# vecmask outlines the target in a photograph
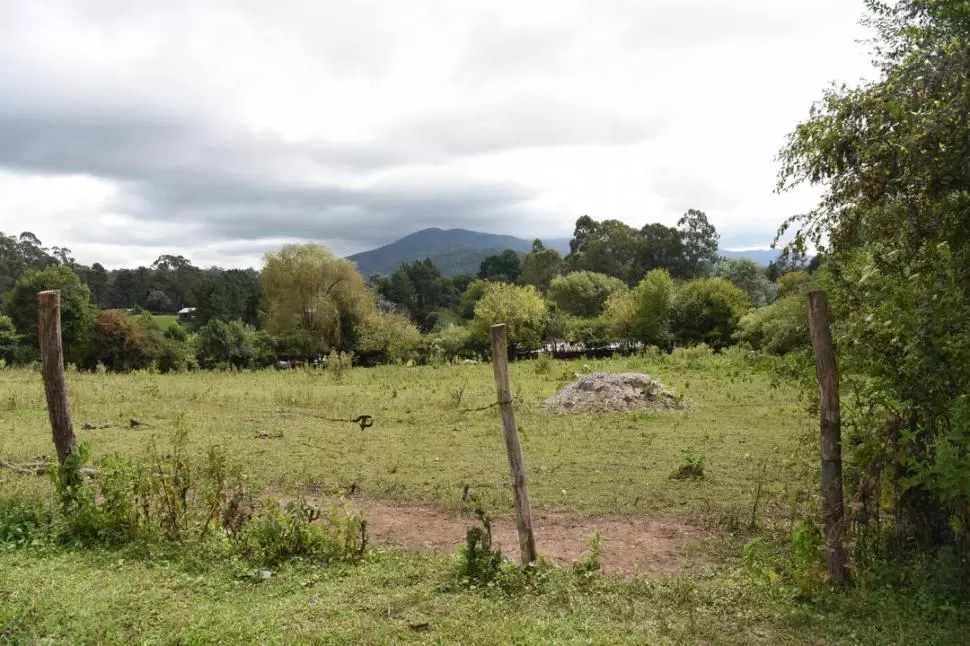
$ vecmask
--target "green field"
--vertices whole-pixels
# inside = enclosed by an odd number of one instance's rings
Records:
[[[0,641],[80,643],[492,643],[959,644],[967,609],[868,583],[842,593],[796,585],[779,566],[777,577],[743,564],[744,543],[759,538],[770,553],[784,555],[793,521],[810,511],[815,476],[815,422],[795,388],[754,367],[740,352],[714,357],[699,351],[677,351],[673,355],[591,362],[513,363],[511,377],[533,508],[585,518],[667,518],[703,529],[704,539],[680,543],[681,572],[667,578],[580,577],[569,567],[550,569],[520,590],[457,589],[450,585],[457,557],[372,544],[361,563],[323,566],[297,560],[279,565],[270,581],[253,582],[252,563],[197,547],[70,548],[41,541],[0,549]],[[496,401],[489,365],[358,368],[340,377],[326,370],[124,375],[69,373],[72,410],[80,441],[89,444],[93,463],[111,452],[142,459],[153,445],[167,447],[178,428],[188,432],[189,454],[201,456],[214,444],[242,466],[253,489],[274,495],[322,498],[343,495],[354,482],[354,499],[404,505],[418,502],[444,513],[460,511],[464,486],[496,516],[508,515],[513,506],[497,409],[468,412]],[[538,409],[542,400],[579,375],[592,371],[646,371],[689,400],[687,410],[589,416],[548,415]],[[53,453],[39,373],[26,370],[0,370],[0,457],[17,464]],[[0,472],[0,489],[47,496],[45,479]],[[703,461],[703,479],[670,478],[689,458]],[[375,426],[363,431],[347,419],[372,414]]]

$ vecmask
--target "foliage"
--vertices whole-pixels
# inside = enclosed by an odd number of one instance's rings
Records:
[[[361,512],[349,512],[339,505],[331,505],[324,511],[301,500],[291,501],[282,506],[276,500],[267,500],[261,506],[260,511],[247,522],[237,538],[240,552],[257,565],[272,566],[293,558],[299,557],[319,562],[356,561],[362,556],[366,546],[366,520]]]
[[[253,270],[233,269],[204,275],[194,289],[194,299],[197,309],[195,313],[195,324],[201,326],[213,319],[218,319],[226,322],[238,320],[247,325],[256,326],[259,321],[259,307],[262,289],[259,274]]]
[[[441,308],[448,308],[457,304],[458,294],[451,280],[443,276],[430,258],[412,263],[405,263],[396,270],[389,280],[381,284],[380,294],[390,302],[400,306],[424,333],[430,330],[436,325],[435,311]]]
[[[384,361],[396,363],[402,363],[412,359],[422,344],[421,331],[405,316],[400,314],[375,312],[362,321],[358,334],[358,347],[361,353],[371,353],[380,357]]]
[[[704,343],[716,349],[723,348],[730,344],[739,320],[746,313],[750,306],[747,295],[725,279],[715,278],[711,279],[696,279],[685,284],[676,294],[673,300],[671,315],[671,328],[679,344]]]
[[[38,348],[37,327],[38,292],[48,290],[60,290],[61,316],[61,328],[65,363],[80,364],[85,356],[95,317],[94,309],[90,302],[90,292],[70,267],[63,265],[53,265],[41,270],[28,270],[17,282],[7,295],[5,308],[16,329],[22,336],[22,343],[32,349]]]
[[[701,480],[705,478],[705,469],[706,457],[691,447],[687,447],[683,452],[683,458],[682,462],[671,476],[672,479],[681,480]]]
[[[473,333],[481,340],[489,339],[491,325],[502,323],[506,324],[506,331],[510,350],[534,349],[540,346],[544,337],[548,315],[544,301],[533,286],[519,286],[503,283],[491,283],[486,288],[482,297],[475,306],[475,317],[471,327]]]
[[[196,340],[197,358],[201,366],[209,368],[220,366],[232,366],[238,368],[248,367],[252,365],[257,355],[255,344],[254,332],[248,329],[239,321],[226,322],[219,319],[212,319],[198,330]]]
[[[692,277],[705,276],[710,272],[711,268],[718,260],[718,246],[719,236],[704,212],[694,209],[690,209],[678,220],[678,229],[683,240],[684,254],[684,275]]]
[[[854,468],[847,475],[850,499],[858,500],[858,543],[889,548],[889,554],[925,557],[948,545],[964,560],[970,552],[970,500],[957,486],[970,466],[961,456],[960,398],[970,392],[970,207],[970,129],[966,117],[970,96],[970,29],[965,2],[958,0],[903,0],[894,4],[869,0],[869,23],[875,30],[874,50],[880,76],[856,87],[832,87],[812,109],[808,119],[797,126],[781,153],[780,190],[806,183],[822,186],[822,199],[815,210],[789,218],[782,230],[796,227],[793,249],[803,251],[810,243],[826,252],[832,276],[831,294],[842,372],[852,377],[854,396],[847,421]],[[875,521],[886,506],[892,524],[890,541]]]
[[[588,542],[588,550],[584,552],[580,559],[573,564],[573,572],[579,579],[581,583],[587,584],[602,572],[602,567],[601,561],[603,554],[602,538],[600,532],[596,531],[591,537]]]
[[[548,290],[548,298],[561,310],[572,315],[582,317],[592,317],[600,315],[608,298],[617,293],[626,292],[626,286],[623,281],[605,274],[587,271],[575,271],[562,276],[558,276],[551,281]]]
[[[304,356],[350,346],[348,335],[353,322],[362,318],[372,305],[364,283],[352,262],[337,258],[328,248],[315,244],[284,246],[279,252],[267,254],[262,272],[263,295],[266,314],[265,329],[270,333],[279,335],[292,334],[303,343]]]
[[[747,294],[753,307],[762,307],[773,302],[778,295],[779,287],[770,281],[764,268],[755,261],[747,258],[725,258],[713,265],[712,277],[725,278]]]
[[[474,316],[474,311],[477,304],[484,294],[491,283],[489,281],[481,279],[475,279],[470,282],[461,294],[459,302],[459,307],[464,318],[471,320]]]
[[[50,249],[43,247],[41,242],[33,233],[25,232],[16,237],[6,235],[0,232],[0,296],[6,292],[25,274],[29,271],[40,271],[52,265],[61,264],[69,258],[67,250],[58,248]]]
[[[175,304],[163,290],[152,290],[148,295],[144,303],[144,307],[151,312],[156,313],[168,313],[176,311]]]
[[[492,521],[490,516],[481,505],[477,505],[474,512],[480,524],[467,528],[465,544],[460,548],[458,564],[458,579],[460,584],[467,587],[481,587],[493,584],[500,575],[503,560],[501,549],[492,545]]]
[[[5,363],[10,364],[14,363],[18,353],[18,347],[22,338],[17,333],[12,320],[7,316],[0,314],[0,357]]]
[[[562,257],[557,250],[545,247],[538,238],[533,244],[532,250],[521,259],[521,270],[517,280],[519,284],[534,286],[541,293],[545,293],[553,279],[562,273],[564,265]]]
[[[493,255],[485,258],[482,262],[477,278],[494,282],[514,283],[518,277],[520,272],[520,258],[518,253],[511,249],[507,249],[499,254]]]
[[[452,324],[429,336],[429,351],[431,355],[447,361],[452,361],[472,352],[471,341],[472,333],[467,327]]]
[[[674,283],[666,269],[654,269],[647,273],[634,289],[627,293],[619,293],[612,296],[606,304],[604,318],[610,331],[616,338],[639,341],[645,344],[668,348],[671,344],[670,320],[674,291]]]

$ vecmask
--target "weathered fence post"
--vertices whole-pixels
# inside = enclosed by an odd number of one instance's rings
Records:
[[[838,367],[831,335],[827,298],[821,290],[808,293],[808,319],[820,391],[820,422],[821,482],[823,497],[823,517],[828,556],[828,567],[830,578],[838,584],[846,580],[846,556],[844,544],[845,535],[841,448],[841,423]]]
[[[60,291],[44,291],[38,293],[38,338],[42,361],[42,372],[53,439],[59,460],[62,464],[72,452],[76,442],[70,412],[64,370],[60,312]]]
[[[532,524],[531,508],[528,494],[526,472],[522,456],[513,409],[508,367],[508,350],[505,324],[491,326],[492,359],[499,406],[503,423],[503,434],[508,456],[512,484],[514,492],[521,561],[524,566],[538,559]]]

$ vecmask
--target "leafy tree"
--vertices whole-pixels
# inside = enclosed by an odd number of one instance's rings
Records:
[[[99,308],[104,304],[109,281],[109,275],[106,269],[99,263],[95,263],[89,268],[79,268],[77,272],[82,280],[88,287],[92,296],[92,301],[95,306]]]
[[[501,253],[486,257],[481,264],[478,278],[495,282],[514,283],[518,277],[520,272],[520,261],[519,254],[513,250],[507,249]]]
[[[199,363],[203,366],[211,368],[223,365],[227,365],[239,368],[250,367],[256,357],[255,334],[238,321],[224,321],[217,319],[213,319],[200,328],[197,337],[197,355]]]
[[[665,269],[671,274],[678,277],[693,277],[693,271],[692,266],[686,256],[687,250],[682,233],[678,229],[657,223],[645,225],[639,232],[639,239],[634,269],[629,278],[633,284],[649,271],[656,269]]]
[[[606,274],[632,284],[638,280],[638,257],[640,249],[640,237],[638,231],[617,220],[608,220],[598,222],[585,215],[577,220],[566,263],[572,271],[583,270]]]
[[[725,279],[719,278],[696,279],[687,283],[678,290],[673,300],[671,315],[671,328],[677,342],[684,345],[703,343],[715,349],[719,349],[730,345],[739,320],[750,309],[750,302],[746,294]]]
[[[603,317],[612,336],[619,339],[636,341],[666,349],[671,346],[670,319],[674,288],[673,281],[667,269],[654,269],[647,273],[634,289],[627,292],[614,294],[607,302]]]
[[[482,297],[475,306],[472,328],[479,340],[488,340],[490,333],[490,326],[505,322],[509,348],[513,351],[538,348],[544,337],[548,315],[545,303],[535,288],[531,286],[517,286],[505,283],[488,283]]]
[[[719,260],[718,251],[719,236],[714,226],[709,222],[705,213],[691,208],[681,218],[677,223],[683,239],[685,260],[688,275],[692,277],[707,276],[712,266]]]
[[[878,78],[855,87],[834,87],[826,92],[805,121],[797,126],[781,154],[780,189],[785,190],[804,183],[822,186],[822,198],[816,209],[789,219],[778,234],[796,228],[792,249],[804,254],[811,245],[827,254],[839,356],[850,379],[860,376],[852,423],[845,444],[853,448],[854,465],[847,468],[848,493],[872,516],[878,514],[882,496],[890,507],[892,546],[897,555],[914,549],[933,556],[944,544],[956,549],[962,560],[970,553],[970,420],[967,405],[970,382],[970,170],[970,126],[966,117],[970,96],[970,23],[965,0],[902,0],[893,3],[868,0],[869,24],[875,31],[874,52],[879,70]],[[888,479],[885,488],[865,489],[874,472]]]
[[[380,294],[389,301],[402,307],[424,332],[430,331],[435,325],[436,321],[435,311],[441,308],[449,308],[458,302],[458,295],[451,280],[443,277],[438,269],[429,258],[411,263],[406,263],[400,266],[386,283],[381,284]]]
[[[594,317],[600,315],[608,298],[615,293],[626,291],[626,285],[622,280],[603,274],[587,271],[576,271],[553,279],[549,286],[548,297],[557,306],[568,314],[581,317]]]
[[[555,249],[545,248],[541,240],[537,239],[533,243],[532,250],[521,260],[521,271],[517,280],[518,284],[532,285],[538,289],[542,294],[548,290],[549,285],[554,278],[561,274],[564,264],[561,255]]]
[[[712,273],[714,277],[725,278],[747,294],[754,307],[762,307],[772,302],[778,294],[778,287],[768,279],[765,269],[754,260],[746,258],[723,258],[715,264]]]
[[[453,360],[470,352],[472,332],[465,326],[450,324],[432,335],[429,340],[431,354],[447,360]]]
[[[23,232],[17,237],[5,235],[0,231],[0,296],[8,290],[29,270],[41,270],[51,265],[59,264],[58,260],[49,250],[45,248],[37,237],[29,232]]]
[[[90,302],[90,292],[70,267],[62,265],[53,265],[39,271],[30,270],[20,278],[8,294],[6,300],[6,311],[23,338],[23,343],[35,354],[38,348],[37,327],[37,293],[48,290],[60,290],[62,337],[65,361],[80,365],[85,355],[95,316],[94,309]]]
[[[154,275],[154,286],[171,294],[175,309],[177,310],[192,304],[189,300],[203,276],[202,271],[193,266],[191,262],[182,256],[162,255],[156,259],[150,268]]]
[[[259,274],[252,270],[233,269],[224,271],[220,270],[209,273],[202,278],[195,291],[195,300],[197,307],[194,320],[201,326],[214,319],[226,321],[239,320],[250,326],[255,326],[259,321],[259,306],[262,289]]]
[[[173,308],[173,302],[164,291],[158,290],[152,290],[146,299],[144,305],[146,309],[154,313],[165,313],[175,311]]]
[[[461,295],[459,302],[459,306],[462,316],[466,319],[472,319],[474,316],[474,308],[486,291],[489,285],[494,284],[482,279],[475,279],[469,283],[466,289]]]
[[[399,314],[376,312],[362,320],[359,332],[358,349],[363,353],[370,353],[380,356],[383,360],[398,363],[402,363],[414,357],[422,342],[421,332],[407,317]]]
[[[18,354],[18,347],[22,338],[17,333],[12,320],[8,316],[0,315],[0,360],[3,360],[6,364],[10,364],[16,361]]]
[[[353,323],[363,317],[373,306],[363,280],[352,262],[338,258],[326,247],[316,244],[286,245],[276,253],[267,254],[262,272],[263,296],[266,314],[265,327],[269,333],[289,337],[307,356],[333,349],[349,349]]]

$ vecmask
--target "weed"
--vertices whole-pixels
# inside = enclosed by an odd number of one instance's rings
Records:
[[[493,584],[500,574],[502,562],[501,550],[492,544],[492,519],[481,505],[476,505],[474,512],[480,524],[468,528],[466,532],[466,542],[460,551],[458,569],[458,579],[461,586],[474,588]]]
[[[683,461],[676,471],[671,476],[672,479],[681,480],[701,480],[705,478],[705,467],[706,457],[702,454],[696,452],[692,447],[682,450]]]
[[[534,366],[535,374],[540,375],[546,375],[551,373],[553,365],[553,361],[550,355],[546,353],[539,353],[539,354],[534,362]]]
[[[572,568],[573,572],[583,584],[587,584],[599,575],[602,569],[601,562],[603,553],[602,540],[600,533],[597,530],[588,541],[588,548],[577,562],[574,563]]]

